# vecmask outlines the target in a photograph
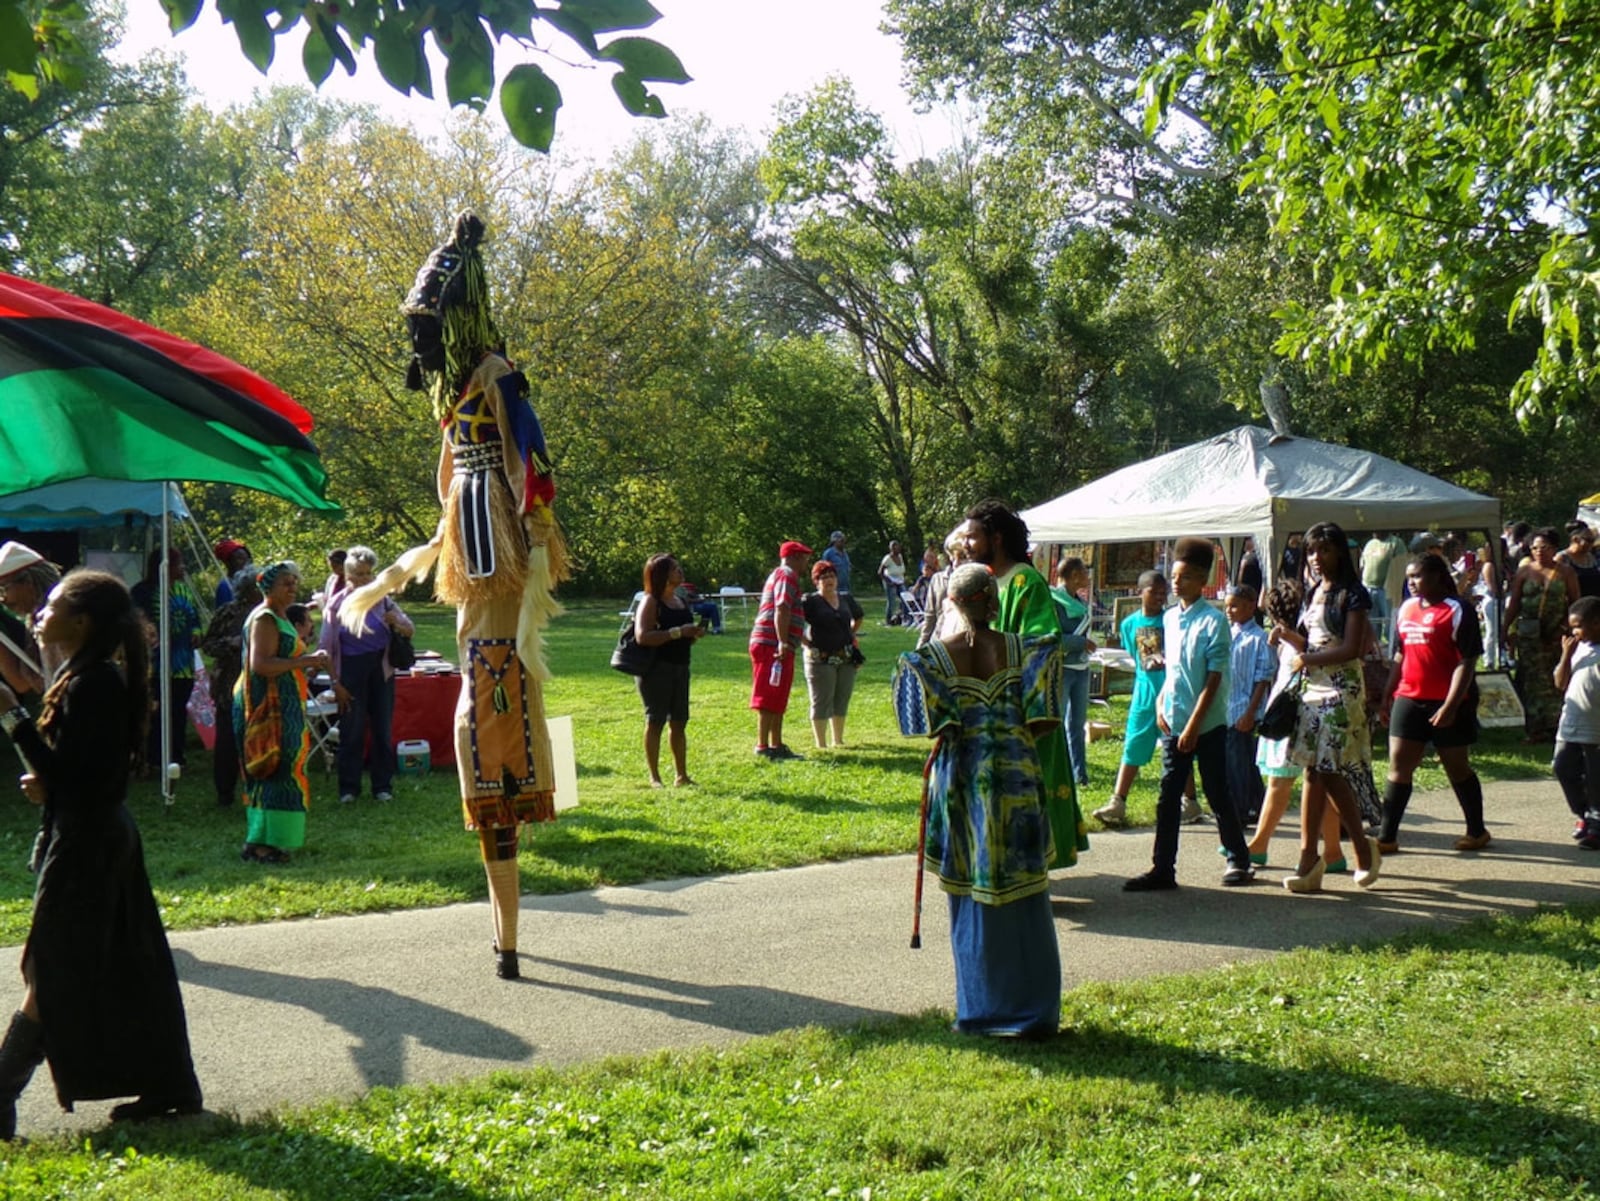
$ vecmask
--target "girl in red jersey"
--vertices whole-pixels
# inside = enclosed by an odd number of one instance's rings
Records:
[[[1395,660],[1388,677],[1380,713],[1390,730],[1389,767],[1378,846],[1386,855],[1397,851],[1398,829],[1412,793],[1414,772],[1432,742],[1466,820],[1466,835],[1454,844],[1457,851],[1481,850],[1492,840],[1483,822],[1483,788],[1470,763],[1470,748],[1478,734],[1475,665],[1483,646],[1475,609],[1458,597],[1446,560],[1427,553],[1409,563],[1406,574],[1413,596],[1403,603],[1397,616]]]

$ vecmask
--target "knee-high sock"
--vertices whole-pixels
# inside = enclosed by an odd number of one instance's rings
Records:
[[[1385,786],[1382,817],[1379,836],[1380,841],[1388,843],[1396,842],[1399,828],[1413,791],[1413,784],[1388,781]]]
[[[1468,836],[1482,835],[1486,829],[1483,816],[1483,793],[1480,778],[1473,772],[1461,780],[1452,783],[1452,787],[1465,820]]]
[[[514,828],[482,832],[482,849],[493,914],[496,948],[501,951],[517,950],[518,917],[520,896],[517,853],[518,831]]]

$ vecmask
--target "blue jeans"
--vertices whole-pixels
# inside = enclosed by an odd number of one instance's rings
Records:
[[[339,719],[339,745],[337,763],[339,796],[359,795],[369,733],[371,781],[374,794],[392,790],[396,762],[392,734],[394,703],[394,681],[384,678],[385,651],[358,655],[342,655],[339,681],[351,694],[351,701]]]
[[[1247,822],[1251,813],[1258,813],[1265,798],[1265,785],[1256,764],[1257,738],[1255,732],[1243,733],[1229,726],[1226,731],[1228,788],[1235,801],[1240,822]]]
[[[1193,768],[1197,767],[1207,802],[1215,817],[1219,835],[1231,867],[1250,868],[1248,848],[1238,816],[1237,805],[1227,791],[1226,746],[1226,728],[1220,726],[1199,736],[1194,750],[1186,753],[1180,750],[1176,734],[1161,738],[1162,764],[1156,818],[1156,839],[1152,860],[1153,872],[1170,878],[1175,875],[1185,785]]]
[[[1064,670],[1062,701],[1063,721],[1075,783],[1082,787],[1089,783],[1085,742],[1085,725],[1088,719],[1089,683],[1089,671],[1085,670]]]

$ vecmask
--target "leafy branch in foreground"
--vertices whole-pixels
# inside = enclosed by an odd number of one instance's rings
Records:
[[[560,35],[563,47],[576,49],[594,63],[613,65],[612,87],[623,107],[635,116],[662,117],[666,108],[650,83],[687,83],[690,78],[675,52],[655,40],[631,34],[600,42],[603,36],[647,28],[662,15],[646,0],[562,0],[550,8],[522,0],[214,0],[218,14],[235,29],[243,55],[264,74],[274,60],[278,39],[304,26],[300,60],[311,83],[321,85],[337,64],[354,76],[357,53],[371,44],[379,73],[398,92],[433,97],[433,78],[425,47],[429,38],[446,61],[444,87],[450,104],[482,111],[496,90],[496,45],[505,43],[557,58],[549,40],[542,45],[534,30]],[[0,0],[0,69],[11,86],[32,97],[44,81],[73,86],[86,52],[80,31],[90,15],[82,0]],[[551,146],[562,95],[558,84],[536,63],[521,61],[499,78],[500,107],[508,129],[521,144],[543,151]],[[207,0],[160,0],[174,34],[192,26]]]

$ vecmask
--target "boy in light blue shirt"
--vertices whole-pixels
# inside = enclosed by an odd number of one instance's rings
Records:
[[[1214,561],[1215,549],[1208,539],[1183,537],[1175,545],[1172,588],[1180,603],[1164,613],[1166,679],[1157,703],[1157,722],[1162,735],[1162,769],[1156,815],[1156,838],[1150,871],[1123,883],[1125,891],[1156,891],[1177,888],[1175,873],[1184,782],[1197,765],[1205,797],[1213,812],[1228,861],[1222,882],[1230,887],[1250,884],[1254,878],[1236,804],[1228,791],[1226,761],[1226,692],[1229,673],[1230,634],[1225,616],[1201,596]]]
[[[1228,786],[1237,804],[1241,823],[1255,821],[1265,797],[1265,787],[1255,761],[1257,745],[1255,722],[1277,672],[1277,657],[1256,617],[1258,593],[1253,589],[1236,586],[1229,591],[1225,609],[1230,625],[1230,666],[1226,713]]]

